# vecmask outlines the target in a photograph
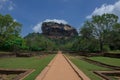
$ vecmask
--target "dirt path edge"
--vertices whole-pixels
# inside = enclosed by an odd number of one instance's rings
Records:
[[[51,62],[50,60],[50,62],[41,72],[36,78],[35,80],[43,80],[47,73],[51,67],[56,58],[57,54],[53,59]]]
[[[83,72],[78,69],[76,65],[74,65],[63,53],[63,55],[67,61],[76,73],[82,80],[92,80],[87,76],[83,73]]]

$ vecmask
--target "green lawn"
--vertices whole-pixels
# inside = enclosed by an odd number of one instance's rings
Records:
[[[107,64],[116,66],[120,66],[120,59],[116,58],[103,57],[90,57],[89,59],[101,62]]]
[[[15,69],[35,69],[35,71],[24,79],[25,80],[34,80],[35,78],[45,67],[53,58],[55,55],[50,55],[48,56],[47,56],[43,58],[36,57],[22,58],[1,58],[0,61],[0,68],[4,68]]]
[[[70,58],[70,60],[80,69],[92,80],[102,80],[100,77],[93,73],[93,71],[106,70],[111,70],[106,68],[105,68],[94,65],[79,59],[74,57]]]

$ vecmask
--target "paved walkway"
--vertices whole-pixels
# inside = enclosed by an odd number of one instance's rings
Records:
[[[48,67],[45,68],[40,75],[37,76],[36,80],[81,80],[79,76],[77,74],[73,69],[66,59],[65,58],[60,51],[59,51],[55,58],[54,58],[48,66]]]

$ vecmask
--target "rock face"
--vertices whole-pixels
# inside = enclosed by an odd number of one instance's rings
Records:
[[[67,24],[58,23],[54,22],[43,22],[42,27],[42,34],[49,37],[50,38],[64,38],[65,37],[66,38],[73,37],[78,35],[78,33],[75,28],[74,28]]]

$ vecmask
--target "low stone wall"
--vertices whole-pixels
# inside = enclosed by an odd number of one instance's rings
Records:
[[[1,54],[0,53],[0,57],[9,57],[13,56],[22,57],[28,57],[41,55],[46,54],[55,54],[59,51],[37,51],[35,52],[23,52],[15,53],[9,52],[11,53],[7,53],[3,54],[5,53]],[[62,51],[63,53],[67,53],[75,55],[86,56],[86,57],[99,56],[109,57],[116,58],[120,58],[120,53],[98,53],[100,52],[96,53],[98,52],[94,53],[83,52],[69,51]]]
[[[104,53],[105,58],[106,57],[119,58],[120,58],[120,53]]]
[[[77,55],[89,57],[96,56],[103,56],[103,53],[98,53],[100,52],[96,53],[98,52],[94,53],[82,52],[69,51],[63,51],[63,53],[68,53],[73,55]]]
[[[35,52],[19,52],[15,53],[15,52],[6,53],[2,53],[1,52],[0,57],[29,57],[42,55],[47,54],[55,54],[59,51],[37,51]]]
[[[120,53],[99,53],[101,52],[92,53],[81,51],[82,52],[70,51],[63,51],[63,53],[67,53],[75,55],[86,56],[87,57],[100,56],[109,57],[116,58],[120,58]]]
[[[13,53],[2,53],[1,52],[0,57],[6,57],[17,56]]]

